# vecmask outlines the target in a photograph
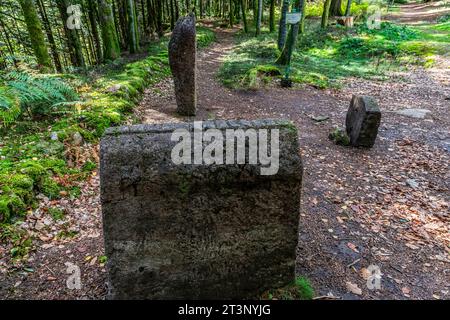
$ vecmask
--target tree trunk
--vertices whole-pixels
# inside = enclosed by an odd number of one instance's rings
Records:
[[[333,16],[343,16],[342,7],[342,0],[331,0],[331,4],[330,15]]]
[[[129,52],[132,54],[139,52],[139,36],[136,12],[135,4],[133,0],[127,0],[127,5],[126,9],[127,9],[128,35],[128,42]]]
[[[296,45],[301,23],[297,23],[297,24],[292,25],[289,31],[289,32],[286,43],[280,56],[276,62],[277,64],[284,65],[289,65],[290,63],[293,51]],[[297,8],[297,12],[302,12],[306,0],[297,0],[294,6]]]
[[[62,73],[63,70],[58,52],[58,49],[56,44],[48,17],[46,9],[42,0],[37,0],[39,10],[43,23],[44,28],[47,35],[47,38],[49,42],[52,55],[54,64],[57,71],[57,72]]]
[[[348,16],[346,17],[350,16],[351,12],[352,0],[348,0],[346,9],[345,16]]]
[[[49,71],[53,68],[50,56],[49,55],[42,30],[42,28],[33,0],[20,0],[20,4],[22,8],[24,16],[27,29],[31,40],[31,44],[38,63],[41,67],[43,71]]]
[[[286,16],[289,9],[289,6],[290,0],[283,0],[281,12],[280,22],[279,25],[278,44],[278,48],[280,51],[284,48],[286,40],[287,35],[287,31]]]
[[[276,0],[271,0],[270,5],[270,18],[269,16],[270,24],[270,32],[274,32],[275,30],[275,10]]]
[[[67,22],[69,18],[67,11],[67,8],[71,5],[69,0],[57,0],[57,4],[64,27],[64,31],[66,36],[67,48],[70,54],[72,66],[84,68],[86,66],[83,54],[82,49],[81,43],[76,29],[69,29],[67,26]]]
[[[329,16],[331,4],[332,0],[326,0],[324,4],[323,14],[322,15],[321,28],[323,29],[327,27],[328,25]]]
[[[120,57],[120,49],[114,18],[111,4],[111,0],[98,0],[100,25],[103,45],[103,60],[114,60]]]
[[[258,2],[257,18],[256,25],[256,36],[259,36],[261,33],[261,26],[262,18],[263,4],[263,0],[257,0]]]
[[[102,48],[98,30],[97,25],[97,21],[98,13],[96,3],[91,0],[86,2],[88,2],[88,11],[89,19],[91,27],[92,34],[95,45],[96,54],[98,62],[102,61],[103,60],[102,53]]]
[[[240,0],[240,4],[242,15],[243,22],[244,26],[244,32],[247,33],[248,33],[248,26],[246,12],[246,7],[245,0]]]

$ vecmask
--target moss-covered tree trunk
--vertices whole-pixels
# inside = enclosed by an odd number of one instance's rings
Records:
[[[332,0],[326,0],[324,3],[324,7],[322,16],[321,25],[322,29],[326,28],[328,26],[328,22],[329,18],[330,8]]]
[[[330,13],[331,16],[343,16],[342,7],[342,0],[331,0],[331,4]]]
[[[69,17],[67,12],[67,8],[72,4],[69,0],[57,0],[57,4],[64,27],[64,31],[66,36],[67,48],[70,54],[71,62],[73,66],[82,68],[86,67],[81,44],[77,30],[78,29],[72,28],[68,28],[67,24]]]
[[[233,4],[233,0],[229,0],[229,24],[231,28],[233,27],[234,23],[234,19]]]
[[[98,0],[100,26],[103,45],[103,60],[114,60],[120,57],[120,47],[118,38],[112,9],[111,0]]]
[[[95,52],[97,59],[98,62],[102,61],[102,48],[99,34],[98,30],[97,21],[96,17],[98,16],[98,8],[95,2],[93,1],[88,1],[88,12],[92,35],[95,46]]]
[[[38,16],[35,5],[33,0],[20,0],[20,4],[24,15],[25,22],[29,35],[31,42],[32,48],[37,60],[38,64],[41,66],[42,70],[47,72],[52,70],[52,63],[45,41],[44,35],[42,29],[41,23]]]
[[[302,16],[301,14],[300,27],[299,31],[302,35],[305,31],[305,27],[306,15],[306,11],[307,1],[303,1],[301,11]]]
[[[285,45],[276,63],[282,65],[289,65],[291,60],[292,54],[297,42],[298,35],[300,30],[301,22],[291,26]],[[294,6],[297,10],[297,12],[302,12],[305,4],[307,0],[296,0]]]
[[[274,32],[275,30],[275,10],[276,0],[271,0],[270,3],[270,14],[269,18],[270,32]]]
[[[346,17],[350,16],[351,12],[352,0],[348,0],[346,9],[345,16],[348,16]]]
[[[257,10],[256,28],[256,36],[259,36],[261,33],[262,14],[263,8],[263,0],[256,0],[258,1],[257,6],[258,9]]]
[[[127,0],[127,11],[128,33],[128,42],[129,52],[132,54],[139,52],[139,36],[137,20],[135,4],[133,0]]]
[[[57,72],[61,73],[63,71],[61,61],[58,52],[58,50],[53,33],[52,31],[50,22],[48,18],[47,11],[44,4],[42,0],[38,0],[37,3],[39,10],[40,16],[41,16],[44,28],[47,35],[47,38],[50,45],[50,48],[53,59],[54,64]]]
[[[286,22],[286,16],[289,9],[289,5],[290,1],[288,0],[283,0],[281,11],[280,23],[279,24],[278,44],[278,48],[280,51],[284,48],[288,31],[287,25]]]
[[[240,5],[242,14],[242,18],[244,26],[244,32],[247,33],[248,33],[248,25],[246,11],[246,5],[245,0],[240,0]]]

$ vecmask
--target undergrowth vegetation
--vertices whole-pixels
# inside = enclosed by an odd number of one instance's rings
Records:
[[[168,64],[167,37],[150,46],[148,58],[129,63],[116,62],[110,65],[102,75],[93,77],[82,75],[39,75],[25,69],[19,72],[12,71],[2,77],[6,80],[0,86],[0,219],[0,232],[2,240],[8,239],[15,244],[14,257],[21,256],[30,241],[12,227],[37,204],[36,196],[40,194],[50,199],[78,196],[80,191],[76,182],[84,179],[97,167],[98,157],[95,146],[107,127],[133,122],[132,109],[138,102],[145,88],[170,75]],[[205,47],[215,40],[214,32],[205,28],[198,28],[198,47]],[[51,212],[53,218],[61,218],[62,214]]]
[[[310,282],[307,278],[303,277],[297,277],[293,283],[285,287],[277,289],[270,290],[264,293],[261,298],[264,300],[312,300],[315,294],[314,290]]]
[[[300,36],[297,47],[293,54],[290,76],[294,82],[309,84],[319,88],[339,87],[342,80],[348,77],[374,78],[381,79],[385,78],[388,71],[400,70],[409,65],[416,65],[429,66],[433,63],[433,55],[438,52],[443,52],[449,40],[441,37],[443,33],[436,30],[432,33],[425,29],[410,27],[387,22],[382,22],[380,29],[368,29],[365,24],[360,24],[351,29],[339,26],[332,26],[325,30],[320,30],[318,22],[308,21],[306,33]],[[274,64],[280,52],[276,46],[276,33],[265,32],[260,37],[255,38],[243,33],[237,34],[237,48],[228,56],[219,73],[219,77],[225,85],[234,88],[256,89],[271,81],[274,77],[283,77],[287,67]],[[445,23],[433,27],[445,29]]]

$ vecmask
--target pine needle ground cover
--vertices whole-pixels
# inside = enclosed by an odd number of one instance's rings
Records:
[[[382,80],[386,77],[389,71],[398,71],[411,65],[430,66],[434,63],[433,56],[437,53],[444,53],[450,42],[448,35],[448,21],[431,27],[413,27],[383,22],[380,29],[368,29],[366,25],[362,23],[351,29],[338,26],[332,26],[325,30],[321,30],[318,22],[308,21],[305,34],[300,36],[292,58],[291,77],[294,82],[307,84],[320,88],[339,87],[344,79],[350,77],[357,77]],[[256,39],[252,34],[239,33],[236,38],[237,45],[235,49],[227,58],[220,71],[219,77],[224,85],[234,88],[257,89],[272,80],[284,76],[286,67],[274,64],[280,52],[276,46],[277,32],[271,33],[266,31]]]
[[[26,235],[17,228],[23,216],[32,211],[37,202],[36,196],[40,194],[51,199],[66,197],[77,197],[79,190],[77,183],[90,175],[97,167],[98,159],[96,146],[105,129],[111,126],[134,122],[132,111],[139,101],[145,89],[171,75],[168,65],[167,38],[162,38],[159,42],[151,44],[147,57],[131,63],[115,62],[105,68],[100,76],[91,77],[77,74],[45,75],[34,74],[26,69],[20,72],[11,72],[2,76],[0,87],[0,212],[0,228],[1,240],[21,244],[13,246],[12,257],[23,257],[31,243]],[[214,31],[200,27],[198,31],[198,47],[206,47],[215,40]],[[80,138],[85,143],[82,147],[79,143]]]

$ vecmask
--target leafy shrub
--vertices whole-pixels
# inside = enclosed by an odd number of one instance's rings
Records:
[[[450,20],[450,14],[445,14],[447,15],[440,16],[437,20],[438,23],[442,23],[449,22]]]

